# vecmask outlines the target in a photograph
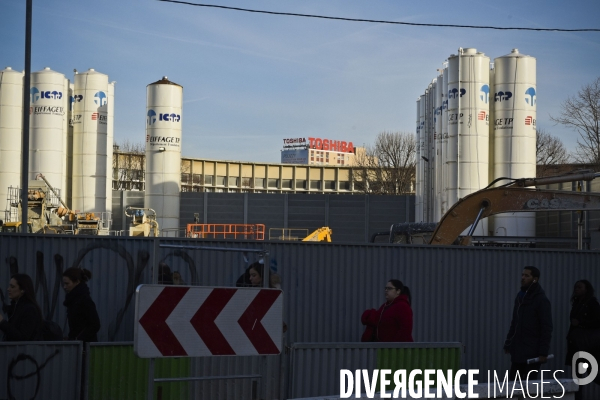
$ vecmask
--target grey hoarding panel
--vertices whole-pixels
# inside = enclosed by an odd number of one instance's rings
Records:
[[[2,379],[0,386],[0,399],[53,399],[76,400],[80,399],[82,342],[5,342],[0,344],[0,375]]]

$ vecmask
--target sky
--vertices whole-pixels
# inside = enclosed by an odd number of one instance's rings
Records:
[[[284,138],[316,137],[353,142],[354,146],[373,144],[378,132],[415,132],[416,100],[436,76],[444,61],[459,48],[473,47],[494,59],[509,53],[514,48],[537,59],[537,127],[560,138],[570,151],[576,148],[577,133],[552,122],[550,116],[559,113],[562,102],[600,76],[600,32],[571,33],[422,27],[270,15],[167,3],[154,0],[105,0],[101,1],[33,0],[32,72],[48,67],[73,80],[73,70],[83,71],[92,68],[109,76],[109,81],[116,81],[114,134],[116,143],[144,143],[146,108],[146,86],[164,77],[183,86],[182,147],[183,157],[260,162],[279,162]],[[404,22],[542,28],[599,28],[600,2],[592,0],[538,0],[497,2],[468,0],[445,1],[357,0],[238,0],[206,2],[212,4],[269,11]],[[25,0],[1,0],[0,5],[0,68],[24,69],[25,23]]]

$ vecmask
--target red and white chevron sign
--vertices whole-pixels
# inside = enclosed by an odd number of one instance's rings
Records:
[[[282,291],[277,289],[196,287],[151,285],[140,285],[136,292],[134,338],[134,351],[137,356],[143,358],[215,356],[220,355],[252,355],[279,354],[282,348],[283,328],[283,298]]]

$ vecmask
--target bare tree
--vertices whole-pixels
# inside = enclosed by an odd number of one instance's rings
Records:
[[[544,131],[545,130],[536,130],[536,157],[538,177],[541,177],[551,175],[551,173],[555,169],[550,166],[565,164],[570,163],[570,157],[564,145],[560,139]]]
[[[417,145],[413,134],[401,132],[381,132],[377,137],[374,146],[366,146],[364,152],[358,152],[355,156],[353,178],[355,189],[365,193],[382,194],[399,194],[410,193],[415,178],[416,150]]]
[[[561,111],[558,117],[551,117],[552,120],[562,125],[575,129],[579,135],[577,142],[578,146],[573,156],[576,162],[585,164],[589,164],[598,168],[600,165],[600,76],[595,81],[590,84],[583,86],[575,96],[569,98],[563,102]]]
[[[145,158],[145,143],[135,143],[128,140],[124,140],[114,147],[113,162],[113,175],[116,179],[116,185],[113,183],[113,188],[117,190],[144,190],[143,184],[144,180]]]

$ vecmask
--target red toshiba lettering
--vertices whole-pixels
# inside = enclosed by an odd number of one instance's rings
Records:
[[[310,137],[308,138],[310,143],[310,145],[309,143],[310,148],[315,148],[315,138]]]
[[[330,148],[330,141],[328,139],[324,139],[323,142],[323,150],[329,150]]]
[[[338,151],[338,149],[339,141],[330,140],[330,150],[333,151]]]
[[[348,143],[347,151],[350,153],[354,153],[354,150],[353,143],[351,142]]]
[[[315,148],[319,150],[322,150],[322,139],[318,138],[316,138],[315,143]]]
[[[347,152],[347,144],[344,140],[343,142],[342,140],[341,145],[340,151],[343,152]]]

